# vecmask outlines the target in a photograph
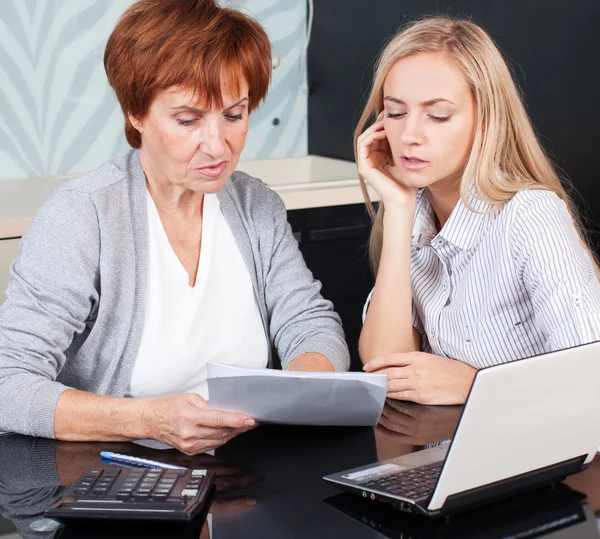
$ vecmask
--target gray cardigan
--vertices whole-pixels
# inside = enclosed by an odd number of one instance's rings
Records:
[[[123,396],[129,382],[139,347],[145,317],[148,255],[148,233],[145,176],[135,149],[114,163],[108,164],[58,188],[37,214],[20,244],[18,257],[12,266],[6,302],[0,310],[0,430],[46,437],[54,437],[54,410],[59,397],[68,387],[113,396]],[[337,370],[348,370],[349,356],[340,321],[331,304],[320,296],[320,286],[306,266],[287,222],[286,210],[280,197],[260,181],[240,172],[236,172],[217,194],[223,214],[233,233],[253,283],[269,345],[269,367],[273,367],[273,346],[285,368],[293,358],[305,352],[317,352],[326,356]]]

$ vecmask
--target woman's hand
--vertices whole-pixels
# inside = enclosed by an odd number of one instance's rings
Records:
[[[163,442],[176,448],[188,455],[193,455],[214,449],[224,444],[236,436],[255,427],[256,423],[252,417],[242,414],[211,410],[208,404],[200,395],[194,393],[170,395],[149,399],[143,411],[142,417],[145,427],[149,433],[148,437]]]
[[[378,117],[376,122],[363,132],[357,139],[357,166],[359,174],[373,187],[387,208],[395,206],[412,206],[415,202],[417,189],[405,186],[400,179],[398,169],[394,166],[390,148],[383,125],[383,111]]]
[[[421,352],[410,352],[408,353],[394,353],[372,359],[364,366],[364,370],[368,372],[388,375],[388,398],[412,401],[420,404],[441,405],[464,404],[467,397],[477,370],[465,363],[459,361]]]

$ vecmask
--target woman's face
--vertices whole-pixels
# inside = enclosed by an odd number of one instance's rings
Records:
[[[384,127],[400,180],[408,186],[417,187],[428,187],[439,182],[447,187],[458,185],[471,149],[476,117],[475,102],[467,82],[459,69],[443,53],[419,53],[398,61],[390,71],[384,82]]]
[[[140,150],[146,174],[162,184],[170,183],[186,190],[202,193],[214,193],[221,189],[236,167],[245,142],[248,126],[248,85],[240,84],[240,95],[232,95],[224,89],[222,97],[224,107],[208,109],[196,101],[192,91],[174,87],[166,90],[155,98],[145,118],[141,121],[131,118],[132,124],[141,133],[142,145]]]

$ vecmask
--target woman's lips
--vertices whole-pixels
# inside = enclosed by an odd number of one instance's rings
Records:
[[[420,170],[425,168],[429,165],[429,161],[421,160],[417,158],[409,158],[404,156],[399,159],[402,164],[406,169],[414,171],[416,170]]]
[[[227,160],[222,162],[215,165],[197,168],[196,170],[200,171],[203,174],[210,177],[218,177],[222,175],[225,170],[227,166]]]

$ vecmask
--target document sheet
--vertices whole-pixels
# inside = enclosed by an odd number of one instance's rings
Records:
[[[207,367],[207,377],[210,407],[214,409],[248,414],[259,422],[268,423],[300,425],[359,426],[374,426],[381,415],[387,392],[387,375],[349,372],[333,373],[284,371],[271,369],[251,369],[208,362]]]

